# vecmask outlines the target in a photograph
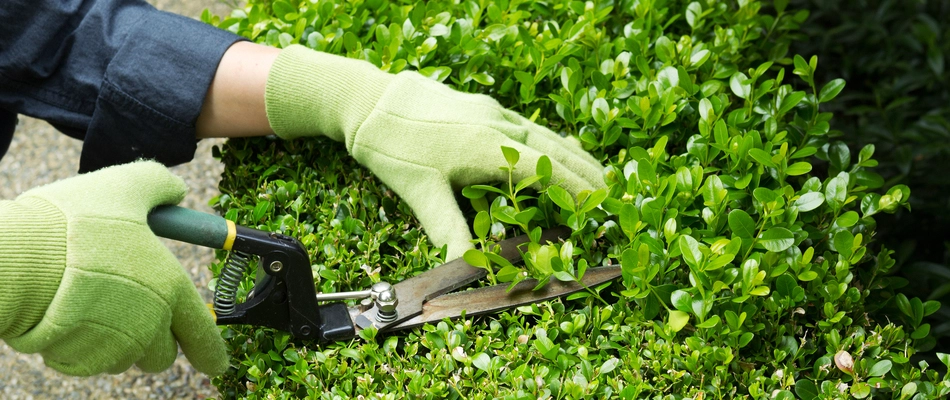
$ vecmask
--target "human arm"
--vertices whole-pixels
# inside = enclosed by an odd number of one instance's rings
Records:
[[[462,93],[410,71],[389,75],[367,62],[314,51],[299,45],[278,51],[257,44],[239,43],[228,50],[220,64],[199,120],[199,136],[238,136],[273,133],[285,139],[322,135],[344,143],[349,154],[369,169],[408,203],[432,240],[438,245],[448,245],[447,259],[456,258],[472,246],[469,227],[455,200],[455,191],[466,185],[503,181],[508,178],[497,168],[506,164],[500,146],[513,147],[521,153],[523,167],[515,170],[514,179],[519,180],[533,173],[533,166],[543,154],[552,160],[554,179],[573,195],[604,186],[601,165],[577,144],[503,107],[488,96]]]
[[[69,136],[84,140],[79,168],[83,172],[145,158],[157,160],[167,165],[175,165],[192,160],[196,149],[195,124],[208,88],[222,55],[234,43],[244,39],[230,32],[215,28],[196,20],[157,10],[144,0],[3,0],[0,4],[0,63],[0,109],[44,120]]]

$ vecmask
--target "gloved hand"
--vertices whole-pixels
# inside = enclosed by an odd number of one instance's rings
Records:
[[[153,234],[146,223],[147,214],[154,206],[179,203],[186,192],[185,183],[156,162],[138,162],[78,176],[25,192],[14,201],[0,202],[0,335],[12,348],[25,353],[41,353],[47,365],[66,374],[85,376],[103,372],[120,373],[135,364],[144,371],[155,372],[168,368],[176,358],[179,344],[195,369],[211,375],[222,374],[228,365],[226,348],[212,317],[193,284],[174,256]]]
[[[602,166],[579,146],[503,107],[493,99],[484,95],[461,93],[412,71],[392,75],[381,71],[368,62],[322,53],[297,45],[284,49],[275,62],[268,77],[265,99],[268,119],[275,134],[286,139],[322,134],[345,143],[350,154],[375,174],[409,204],[436,245],[448,244],[448,259],[456,258],[472,247],[470,230],[455,200],[453,190],[470,184],[507,181],[508,177],[499,167],[506,165],[500,146],[512,147],[520,152],[522,160],[514,175],[516,181],[534,174],[534,166],[541,154],[550,157],[553,167],[553,179],[574,196],[581,191],[603,187]]]

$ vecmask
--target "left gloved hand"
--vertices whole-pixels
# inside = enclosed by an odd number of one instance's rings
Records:
[[[514,175],[515,181],[534,174],[534,166],[542,155],[550,156],[554,180],[575,196],[581,191],[603,187],[602,166],[576,143],[530,121],[487,96],[459,92],[412,71],[392,75],[381,71],[367,62],[314,51],[299,45],[283,49],[269,73],[265,97],[268,119],[273,130],[285,139],[322,134],[345,143],[350,154],[380,178],[410,205],[431,239],[438,245],[448,244],[447,260],[458,257],[472,246],[469,227],[456,202],[453,190],[471,184],[507,181],[508,176],[498,168],[506,164],[501,145],[519,150],[522,160]]]

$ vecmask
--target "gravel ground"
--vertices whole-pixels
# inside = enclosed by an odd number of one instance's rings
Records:
[[[89,378],[68,377],[44,366],[41,356],[19,354],[0,341],[0,399],[92,399],[201,398],[216,397],[218,393],[206,376],[194,370],[181,353],[171,368],[162,373],[146,374],[134,368],[120,375],[101,375]],[[11,148],[0,164],[0,199],[11,199],[30,188],[75,175],[82,143],[59,133],[45,122],[21,116]],[[217,193],[217,185],[223,166],[211,157],[211,147],[221,140],[205,140],[200,143],[193,162],[171,169],[188,183],[190,191],[182,206],[213,213],[206,202]],[[212,250],[170,241],[165,241],[169,248],[175,253],[206,298],[211,299],[206,287],[211,275],[206,267],[215,259]],[[220,1],[210,0],[148,0],[157,8],[196,18],[206,7],[219,15],[227,15],[231,7]]]

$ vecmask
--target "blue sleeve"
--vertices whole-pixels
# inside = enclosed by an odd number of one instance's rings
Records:
[[[13,134],[17,124],[17,114],[1,109],[0,110],[0,159],[5,154],[8,149],[12,139]]]
[[[192,160],[196,146],[195,124],[207,91],[223,53],[241,37],[188,18],[157,10],[142,0],[1,0],[0,6],[0,66],[0,111],[18,113],[46,120],[65,134],[84,140],[79,169],[84,172],[141,158],[155,159],[167,165],[175,165]]]

